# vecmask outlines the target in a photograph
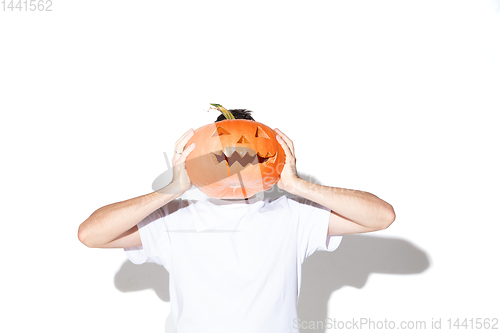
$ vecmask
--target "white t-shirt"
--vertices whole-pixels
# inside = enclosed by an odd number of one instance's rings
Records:
[[[127,257],[135,264],[154,262],[164,266],[170,274],[170,297],[173,321],[177,333],[215,332],[220,333],[282,333],[299,332],[294,326],[301,280],[301,266],[305,259],[317,250],[334,251],[340,244],[342,237],[327,235],[330,210],[305,199],[291,199],[284,196],[277,199],[243,203],[222,204],[222,200],[210,200],[191,202],[184,200],[175,200],[155,211],[138,224],[142,247],[125,249]]]

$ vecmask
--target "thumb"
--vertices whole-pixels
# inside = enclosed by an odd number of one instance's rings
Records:
[[[196,145],[194,142],[189,145],[189,146],[185,148],[181,155],[181,156],[182,161],[186,161],[185,160],[190,153],[195,149],[195,145]]]

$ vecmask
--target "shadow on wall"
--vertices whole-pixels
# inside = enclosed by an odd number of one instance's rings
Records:
[[[334,292],[345,286],[363,288],[371,274],[375,273],[386,274],[417,274],[426,270],[429,266],[429,259],[426,253],[408,241],[399,238],[364,235],[345,235],[338,249],[332,253],[328,252],[318,251],[306,259],[302,267],[302,279],[301,290],[298,307],[298,316],[301,321],[324,321],[328,316],[328,301]],[[169,275],[163,266],[152,263],[135,265],[126,260],[115,276],[115,286],[119,291],[126,292],[153,289],[162,301],[169,302]],[[265,193],[265,198],[273,198],[285,194],[274,187]],[[170,314],[166,320],[165,333],[174,333],[172,318]],[[302,332],[313,333],[324,333],[325,329],[308,329]],[[300,175],[300,178],[313,180],[311,177]]]
[[[361,235],[346,235],[343,239],[339,248],[334,253],[318,251],[306,259],[302,267],[302,282],[298,308],[298,316],[301,321],[324,321],[328,316],[328,300],[335,291],[345,286],[363,288],[371,274],[375,273],[386,274],[417,274],[426,270],[429,266],[429,260],[427,254],[408,241],[396,238]],[[127,260],[122,266],[115,276],[115,285],[118,290],[125,292],[153,289],[162,301],[170,302],[169,289],[169,275],[163,266],[152,263],[136,265]],[[166,325],[165,333],[174,333],[172,322],[169,315]],[[307,333],[324,333],[325,329],[319,330],[306,329]]]
[[[359,235],[345,235],[338,249],[332,253],[321,251],[316,252],[305,260],[302,267],[303,271],[301,291],[298,308],[298,316],[301,321],[324,322],[328,315],[327,305],[331,294],[345,286],[349,286],[361,289],[365,286],[369,276],[374,273],[387,274],[417,274],[426,270],[429,266],[429,260],[427,254],[408,241],[399,238]],[[303,332],[325,333],[326,329],[308,329]]]

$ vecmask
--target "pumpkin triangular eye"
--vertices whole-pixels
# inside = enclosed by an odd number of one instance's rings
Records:
[[[223,128],[219,126],[219,128],[218,126],[214,132],[211,137],[213,137],[223,135],[229,135],[230,133],[226,130]]]
[[[238,143],[250,143],[250,142],[243,134],[237,142]]]
[[[269,137],[265,132],[263,129],[258,126],[256,132],[255,137],[260,137],[269,139]]]

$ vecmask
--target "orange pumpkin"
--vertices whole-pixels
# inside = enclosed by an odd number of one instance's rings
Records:
[[[186,159],[186,170],[192,183],[209,197],[218,198],[247,198],[257,193],[271,188],[278,180],[285,163],[285,154],[281,146],[276,139],[276,133],[269,127],[256,121],[241,119],[228,119],[198,128],[186,145],[186,147],[195,142],[195,148]]]

